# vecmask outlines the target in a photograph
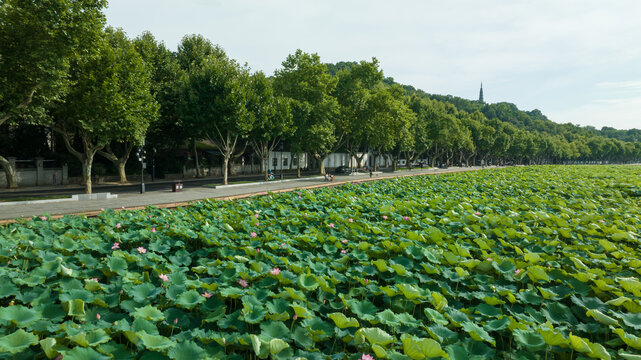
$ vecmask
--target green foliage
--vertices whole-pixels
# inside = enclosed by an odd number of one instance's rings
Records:
[[[274,86],[277,94],[290,98],[291,102],[292,115],[294,120],[295,132],[291,139],[293,149],[297,152],[310,152],[318,157],[329,152],[337,141],[334,122],[338,114],[339,106],[332,93],[336,85],[336,79],[327,73],[327,66],[320,61],[320,57],[316,54],[308,54],[298,49],[294,54],[289,55],[282,64],[283,67],[275,71]]]
[[[174,210],[150,208],[136,211],[104,211],[94,218],[68,216],[55,221],[34,219],[0,227],[0,359],[54,357],[77,359],[230,358],[356,358],[365,353],[393,359],[466,358],[569,358],[572,353],[580,357],[637,359],[641,354],[640,250],[641,202],[617,185],[641,186],[639,167],[541,166],[388,180],[264,196],[235,202],[205,201]]]

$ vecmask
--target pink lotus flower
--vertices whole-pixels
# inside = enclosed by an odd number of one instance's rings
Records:
[[[353,219],[351,218],[350,218],[347,220],[351,223],[353,223]]]
[[[124,210],[125,208],[125,206],[123,206],[120,208]]]
[[[600,219],[599,222],[604,223],[606,222],[602,219]]]
[[[259,216],[260,215],[256,214],[254,215],[257,220],[259,217]]]
[[[361,360],[376,360],[371,355],[367,354],[363,354]]]
[[[113,246],[111,247],[113,250],[121,248],[118,246],[120,245],[119,242],[114,242]]]
[[[340,241],[344,244],[345,244],[349,241],[346,239],[344,239]]]
[[[481,216],[481,213],[479,212],[475,212],[476,217],[477,216]]]
[[[105,209],[103,208],[101,208],[100,211],[105,211]]]
[[[388,216],[384,215],[382,216],[383,220],[387,220],[388,218]]]
[[[254,224],[256,225],[254,226],[260,226],[260,223],[258,222]]]
[[[256,248],[256,253],[259,253],[260,252],[260,248]]]
[[[206,298],[209,298],[213,296],[213,294],[209,292],[205,292],[200,295]]]
[[[152,233],[156,233],[156,231],[155,227],[152,227],[151,231]]]
[[[283,248],[283,250],[286,246],[286,244],[285,243],[281,243],[281,248]]]
[[[244,279],[240,279],[239,281],[238,279],[238,283],[244,288],[248,287],[248,282],[245,280]]]
[[[96,315],[97,320],[100,320],[101,318],[101,316],[98,312]]]
[[[403,216],[403,220],[407,220],[405,221],[409,220],[409,217],[408,216]]]
[[[178,322],[178,320],[176,317],[173,322],[175,326]]]
[[[297,320],[298,318],[297,314],[294,314],[293,319],[293,320]]]
[[[148,251],[143,247],[138,247],[137,250],[140,254],[144,254]]]
[[[366,278],[364,278],[364,283],[367,284],[368,284],[369,280]]]
[[[159,276],[159,278],[163,280],[164,282],[168,282],[169,280],[168,275],[161,273]]]
[[[342,253],[344,254],[348,252],[344,249],[342,249],[341,252]]]
[[[122,227],[121,223],[119,222],[118,222],[115,227],[118,229]]]
[[[489,261],[493,261],[493,259],[488,257],[486,260]]]
[[[94,278],[96,277],[92,278],[89,280],[94,281],[98,282],[98,278]]]
[[[334,223],[329,223],[329,227],[334,228],[335,228],[335,227]]]
[[[42,216],[39,218],[43,221],[46,221],[47,219],[47,217],[46,216]]]
[[[518,275],[521,271],[521,269],[517,269],[514,271],[514,275]]]
[[[391,246],[393,246],[393,243],[391,242],[388,244]]]
[[[271,271],[270,269],[270,274],[272,275],[276,275],[276,276],[280,274],[281,270],[277,267],[274,267]]]
[[[257,237],[257,233],[256,232],[252,232],[251,231],[250,236],[253,238]]]
[[[147,215],[149,216],[147,217],[151,219],[152,217],[152,215]]]

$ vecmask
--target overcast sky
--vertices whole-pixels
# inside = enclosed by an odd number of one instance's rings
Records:
[[[485,102],[511,102],[523,110],[539,109],[554,122],[613,127],[620,129],[641,128],[641,0],[485,0],[416,1],[352,0],[110,0],[106,14],[109,25],[122,28],[133,38],[147,30],[174,52],[185,34],[201,34],[226,50],[229,56],[269,75],[296,49],[318,53],[324,62],[355,61],[377,58],[386,76],[433,94],[448,94],[470,99],[478,99],[479,85],[483,82]]]

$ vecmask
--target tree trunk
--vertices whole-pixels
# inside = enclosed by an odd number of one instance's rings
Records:
[[[3,168],[6,176],[7,188],[12,189],[18,188],[17,173],[15,166],[5,158],[0,155],[0,164]]]
[[[267,181],[269,180],[268,169],[268,165],[269,159],[268,154],[267,157],[265,157],[261,158],[262,163],[263,165],[263,169],[265,181]],[[266,153],[269,154],[268,152]]]
[[[325,173],[325,168],[324,161],[327,157],[327,155],[323,156],[318,156],[317,158],[319,161],[319,173],[322,175],[326,174]]]
[[[125,169],[126,161],[123,161],[123,159],[121,159],[116,163],[120,180],[120,184],[125,184],[127,183],[127,179]]]
[[[196,142],[195,139],[192,139],[192,146],[194,153],[194,157],[196,172],[196,177],[198,178],[202,177],[202,171],[200,167],[198,153],[196,146]]]
[[[82,167],[83,183],[85,187],[85,194],[92,194],[92,183],[91,174],[93,159],[93,154],[89,154],[85,153],[82,160]]]
[[[227,185],[228,183],[228,171],[229,159],[230,157],[228,153],[224,153],[223,156],[223,167],[222,171],[223,175],[223,185]]]
[[[298,153],[300,154],[297,154],[298,158],[297,165],[297,178],[301,178],[301,156],[299,156],[303,154]]]
[[[359,156],[355,156],[355,157],[357,164],[357,168],[360,169],[362,168],[362,160],[364,159],[365,155],[365,153],[361,153],[361,155]]]
[[[377,171],[378,170],[378,166],[377,161],[378,155],[374,155],[373,158],[373,171]]]
[[[128,182],[126,177],[125,166],[127,162],[131,152],[133,148],[133,144],[127,143],[125,146],[125,150],[122,156],[118,157],[111,148],[109,144],[105,147],[106,151],[98,151],[98,154],[106,158],[112,162],[117,169],[119,176],[121,184],[125,184]]]

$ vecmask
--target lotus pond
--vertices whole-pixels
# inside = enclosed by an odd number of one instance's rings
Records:
[[[503,169],[378,181],[263,196],[240,201],[205,201],[173,210],[105,211],[95,218],[68,216],[55,221],[44,217],[0,227],[0,359],[310,359],[419,359],[432,358],[467,359],[641,359],[641,166],[553,166]]]

